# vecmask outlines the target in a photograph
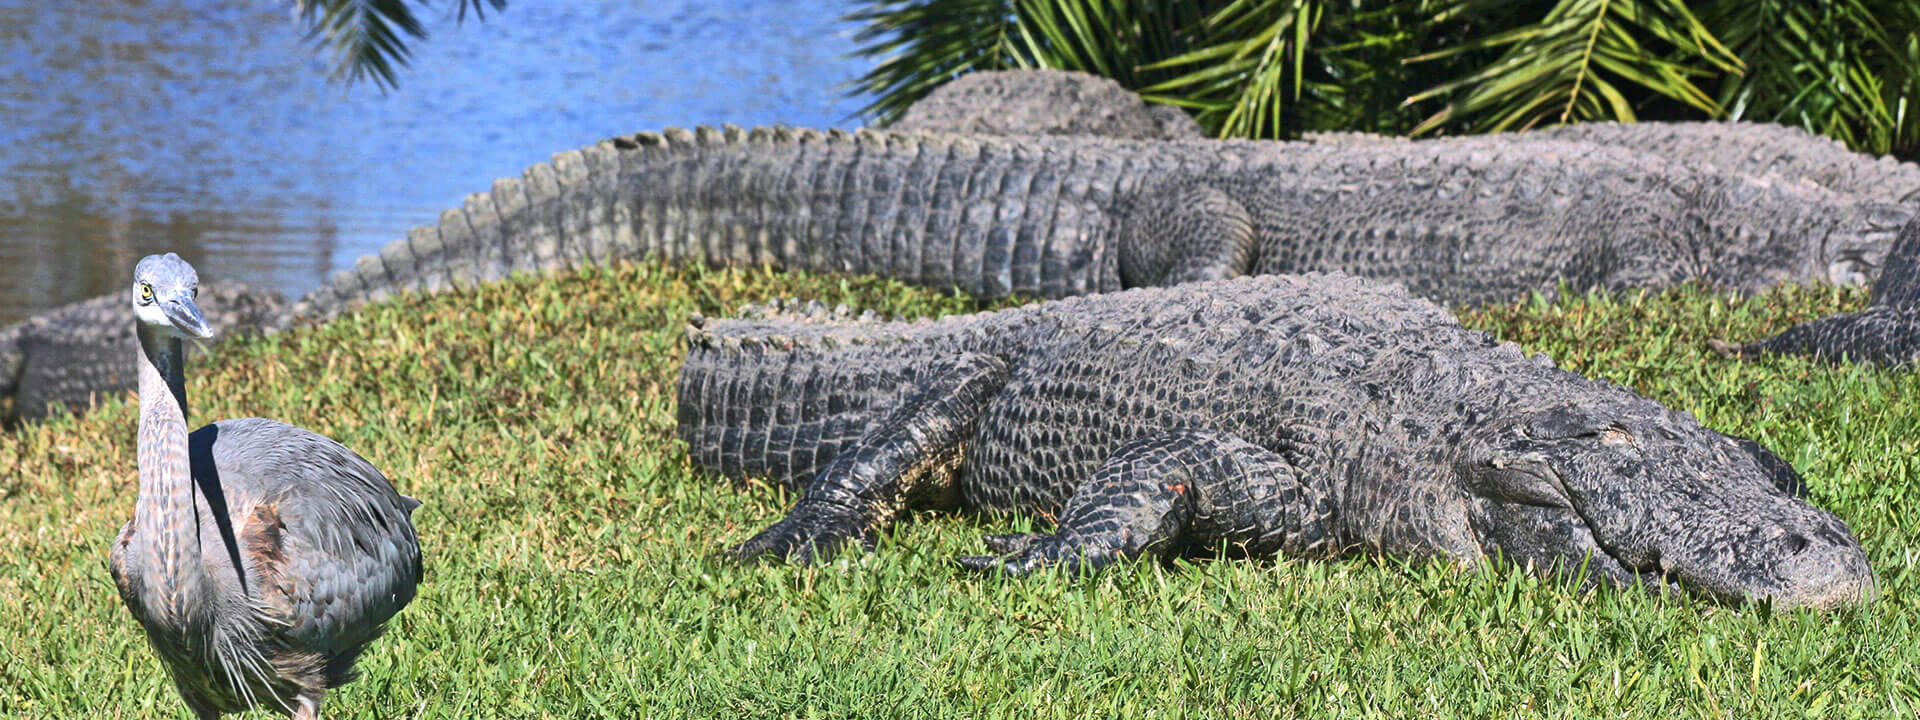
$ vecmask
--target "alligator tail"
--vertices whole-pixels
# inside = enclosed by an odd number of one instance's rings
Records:
[[[629,135],[554,156],[444,212],[436,225],[420,227],[334,275],[297,304],[285,324],[317,321],[402,290],[425,293],[476,287],[518,272],[544,273],[646,258],[725,265],[765,264],[791,269],[882,274],[908,283],[961,289],[984,297],[1020,293],[1058,297],[1118,289],[1117,270],[1100,240],[1108,234],[1108,212],[1122,170],[1112,163],[1078,162],[1081,149],[1028,140],[872,131],[843,132],[782,128],[704,128]]]

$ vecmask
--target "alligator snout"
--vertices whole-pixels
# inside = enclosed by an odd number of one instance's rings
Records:
[[[1778,566],[1778,589],[1763,596],[1782,606],[1829,609],[1870,602],[1878,596],[1877,585],[1863,549],[1847,535],[1830,531],[1815,533],[1813,538],[1796,532],[1785,539],[1787,555]]]
[[[1749,527],[1746,537],[1722,543],[1693,543],[1693,551],[1667,555],[1662,569],[1686,586],[1728,602],[1772,602],[1775,606],[1832,609],[1870,602],[1877,598],[1877,585],[1864,550],[1840,520],[1797,499],[1782,499],[1796,506],[1790,514],[1801,520],[1772,527]]]

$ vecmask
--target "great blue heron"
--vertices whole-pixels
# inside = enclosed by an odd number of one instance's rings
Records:
[[[187,433],[182,339],[213,336],[196,303],[197,274],[188,263],[172,253],[142,258],[135,269],[132,293],[140,351],[138,378],[141,408],[138,441],[139,493],[133,520],[124,527],[111,550],[111,570],[122,597],[170,674],[186,704],[203,720],[263,705],[300,720],[319,719],[325,691],[353,679],[352,664],[387,621],[413,598],[423,570],[410,512],[420,503],[398,493],[376,467],[335,441],[306,430],[259,418],[220,421]]]

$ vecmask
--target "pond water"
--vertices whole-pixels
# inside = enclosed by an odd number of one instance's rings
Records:
[[[327,83],[325,57],[304,39],[288,0],[0,0],[0,228],[0,326],[50,306],[118,290],[141,255],[172,249],[195,261],[204,278],[237,280],[297,297],[328,275],[490,185],[554,154],[622,133],[705,123],[854,127],[865,98],[848,97],[846,84],[868,69],[868,60],[850,58],[852,26],[837,20],[852,7],[846,0],[730,0],[718,1],[513,0],[504,13],[457,23],[447,1],[419,11],[432,37],[412,44],[414,56],[396,91]]]

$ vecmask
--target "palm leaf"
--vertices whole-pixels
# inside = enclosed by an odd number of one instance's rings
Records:
[[[298,17],[307,30],[309,38],[330,49],[334,58],[329,78],[349,85],[368,79],[383,90],[397,88],[397,69],[407,65],[412,54],[403,35],[425,40],[427,32],[405,0],[294,0]],[[487,6],[497,11],[504,10],[508,0],[458,0],[457,16],[463,22],[470,9],[479,20],[484,20]]]
[[[1452,102],[1412,129],[1416,135],[1452,125],[1485,132],[1600,119],[1631,121],[1638,118],[1631,95],[1658,97],[1681,103],[1710,118],[1725,115],[1719,103],[1694,82],[1707,71],[1738,72],[1742,64],[1680,0],[1561,0],[1537,22],[1490,34],[1462,45],[1409,58],[1408,62],[1422,62],[1453,57],[1470,51],[1505,48],[1503,56],[1480,70],[1410,96],[1408,104],[1446,97]]]

